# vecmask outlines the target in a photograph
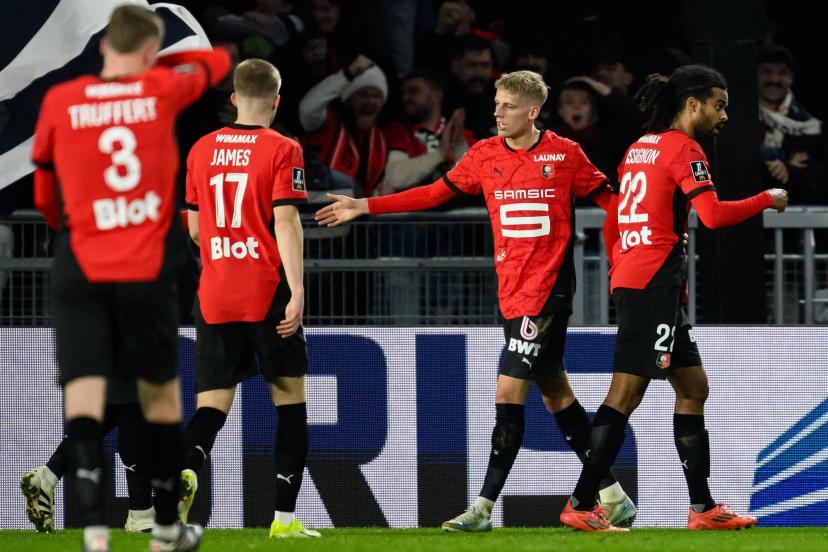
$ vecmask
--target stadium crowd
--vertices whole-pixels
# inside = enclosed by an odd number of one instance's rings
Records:
[[[276,64],[285,77],[282,107],[274,127],[302,140],[310,189],[322,202],[324,190],[342,189],[342,175],[348,177],[356,196],[384,195],[431,182],[450,167],[476,141],[495,134],[492,102],[494,81],[504,72],[528,68],[541,74],[551,89],[538,124],[579,143],[592,161],[612,179],[627,145],[640,134],[643,120],[632,98],[649,72],[667,73],[692,59],[676,47],[648,53],[646,60],[625,55],[617,48],[596,47],[564,73],[553,62],[550,41],[541,36],[510,33],[500,14],[486,3],[467,0],[418,1],[256,0],[249,2],[216,2],[208,7],[191,6],[213,42],[228,47],[237,61],[256,56]],[[791,51],[780,45],[763,46],[757,76],[760,95],[761,153],[766,185],[786,185],[795,204],[827,204],[826,144],[820,123],[795,97],[795,64]],[[229,83],[212,90],[185,115],[180,138],[183,152],[194,138],[234,119],[228,92]]]

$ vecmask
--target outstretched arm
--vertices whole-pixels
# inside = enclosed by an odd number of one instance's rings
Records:
[[[429,185],[415,188],[386,196],[356,199],[345,196],[333,194],[326,194],[335,202],[317,211],[315,218],[319,225],[333,227],[367,214],[378,214],[417,211],[431,209],[457,196],[442,179]]]
[[[786,191],[781,189],[770,189],[748,198],[736,201],[719,201],[716,191],[712,189],[697,195],[691,199],[691,203],[698,213],[699,217],[704,225],[711,229],[716,229],[737,224],[759,213],[767,208],[774,208],[780,212],[784,211],[788,200]]]

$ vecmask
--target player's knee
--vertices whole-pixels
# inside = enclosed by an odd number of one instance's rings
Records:
[[[683,402],[691,402],[700,405],[704,405],[709,396],[709,386],[707,381],[703,380],[697,384],[686,388],[679,389],[676,391],[677,399]]]
[[[270,384],[272,398],[275,405],[279,406],[306,402],[305,381],[305,376],[299,376],[297,377],[279,377]]]
[[[628,416],[638,407],[643,399],[644,393],[642,392],[631,391],[626,393],[612,393],[608,395],[604,402],[608,406]]]
[[[139,379],[138,384],[139,397],[144,415],[145,420],[149,423],[164,424],[172,424],[181,422],[181,406],[179,382],[175,379],[159,384]]]
[[[217,389],[201,392],[197,394],[197,408],[211,408],[223,412],[226,416],[232,407],[233,401],[235,397],[235,386],[227,389]]]
[[[531,382],[527,380],[509,377],[501,375],[498,379],[497,383],[495,399],[496,404],[523,404]]]
[[[571,389],[570,389],[552,394],[546,393],[547,392],[542,393],[542,399],[547,409],[550,413],[555,414],[565,409],[573,403],[577,399]]]

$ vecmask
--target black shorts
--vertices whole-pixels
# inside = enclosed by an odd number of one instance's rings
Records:
[[[504,331],[506,344],[501,361],[499,374],[516,378],[536,381],[559,378],[564,369],[563,358],[569,314],[551,314],[504,320]]]
[[[178,308],[177,285],[174,276],[165,276],[156,281],[120,283],[90,283],[83,274],[65,240],[56,246],[51,301],[61,384],[83,376],[104,376],[114,382],[108,400],[118,403],[135,402],[133,378],[142,378],[154,383],[164,383],[176,377],[178,345]]]
[[[204,322],[197,300],[194,310],[197,335],[195,348],[196,360],[196,392],[229,388],[262,372],[266,381],[273,382],[280,377],[296,377],[305,375],[308,370],[307,345],[302,327],[291,337],[284,339],[275,331],[279,320],[269,319],[259,322],[240,322],[209,324]]]
[[[635,289],[619,288],[614,291],[613,298],[616,308],[619,326],[614,357],[614,372],[622,372],[652,379],[666,379],[672,369],[702,365],[692,328],[681,302],[681,290],[676,287],[654,287],[646,289]]]

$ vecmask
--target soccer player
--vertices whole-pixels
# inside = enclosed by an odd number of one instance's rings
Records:
[[[617,310],[619,323],[612,382],[606,398],[593,420],[591,451],[572,496],[560,517],[563,524],[586,531],[615,531],[593,499],[601,477],[620,450],[628,417],[636,409],[652,379],[667,379],[675,391],[674,439],[690,493],[688,529],[738,529],[754,526],[756,518],[738,515],[712,499],[707,480],[710,469],[709,440],[704,421],[704,405],[708,395],[708,382],[685,310],[687,257],[680,235],[686,231],[689,208],[694,207],[704,225],[714,229],[736,224],[771,207],[783,211],[787,204],[787,192],[774,188],[740,201],[719,201],[710,174],[707,159],[696,139],[717,134],[727,121],[728,94],[724,77],[712,68],[697,65],[680,66],[669,78],[652,74],[636,96],[643,111],[649,114],[645,135],[629,147],[618,169],[620,188],[617,207],[608,216],[607,225],[616,236],[610,274],[612,295]]]
[[[535,127],[534,123],[547,96],[547,88],[540,75],[526,70],[503,75],[496,83],[495,118],[499,135],[475,143],[452,170],[430,185],[387,196],[356,200],[345,196],[329,195],[336,202],[318,211],[316,217],[320,225],[336,226],[362,215],[430,209],[461,194],[483,194],[490,216],[494,237],[499,306],[504,320],[504,330],[507,346],[499,371],[496,394],[496,418],[488,467],[481,493],[467,511],[442,524],[444,530],[470,532],[491,530],[490,514],[517,456],[524,435],[524,404],[531,382],[535,383],[567,442],[583,462],[589,449],[590,420],[571,389],[563,363],[564,345],[576,282],[572,255],[575,236],[573,203],[576,197],[589,197],[606,210],[613,196],[604,175],[593,166],[576,143]],[[637,510],[607,468],[601,486],[601,500],[618,523],[631,523]]]
[[[179,226],[174,224],[175,178],[179,160],[173,130],[175,117],[211,84],[215,84],[229,71],[229,55],[223,50],[182,53],[166,59],[167,64],[190,60],[192,64],[153,68],[164,30],[162,20],[145,8],[128,4],[115,9],[100,45],[104,63],[100,74],[83,76],[50,88],[43,101],[34,139],[35,203],[53,228],[61,228],[56,237],[52,300],[60,378],[63,385],[69,467],[73,491],[79,502],[85,550],[108,550],[109,537],[103,503],[101,424],[105,409],[107,376],[121,374],[136,378],[147,438],[147,468],[155,493],[154,505],[156,516],[149,548],[153,550],[193,550],[200,544],[201,529],[177,525],[178,478],[181,468],[181,408],[177,375],[177,292],[175,275],[185,238]]]
[[[304,528],[294,512],[305,466],[308,448],[305,379],[308,367],[307,346],[301,325],[304,305],[303,270],[303,235],[297,206],[307,201],[302,148],[297,142],[270,129],[280,102],[281,75],[273,65],[260,59],[249,59],[238,65],[233,74],[234,91],[230,99],[239,111],[236,123],[200,138],[188,155],[186,196],[190,237],[198,244],[203,267],[194,312],[196,327],[197,410],[187,427],[185,462],[181,478],[182,497],[181,516],[186,521],[198,484],[197,476],[231,408],[237,384],[261,372],[269,383],[278,418],[275,446],[276,513],[269,532],[272,538],[319,537],[320,533]]]
[[[152,506],[152,489],[146,469],[146,458],[142,451],[145,438],[143,420],[134,380],[121,377],[111,378],[107,386],[107,402],[100,436],[105,437],[112,429],[119,428],[117,449],[124,466],[129,496],[129,509],[124,529],[128,532],[143,532],[152,530],[156,512]],[[54,491],[59,481],[69,470],[68,446],[70,442],[68,438],[64,438],[46,463],[25,473],[21,479],[21,489],[26,501],[27,516],[39,532],[54,531]]]

